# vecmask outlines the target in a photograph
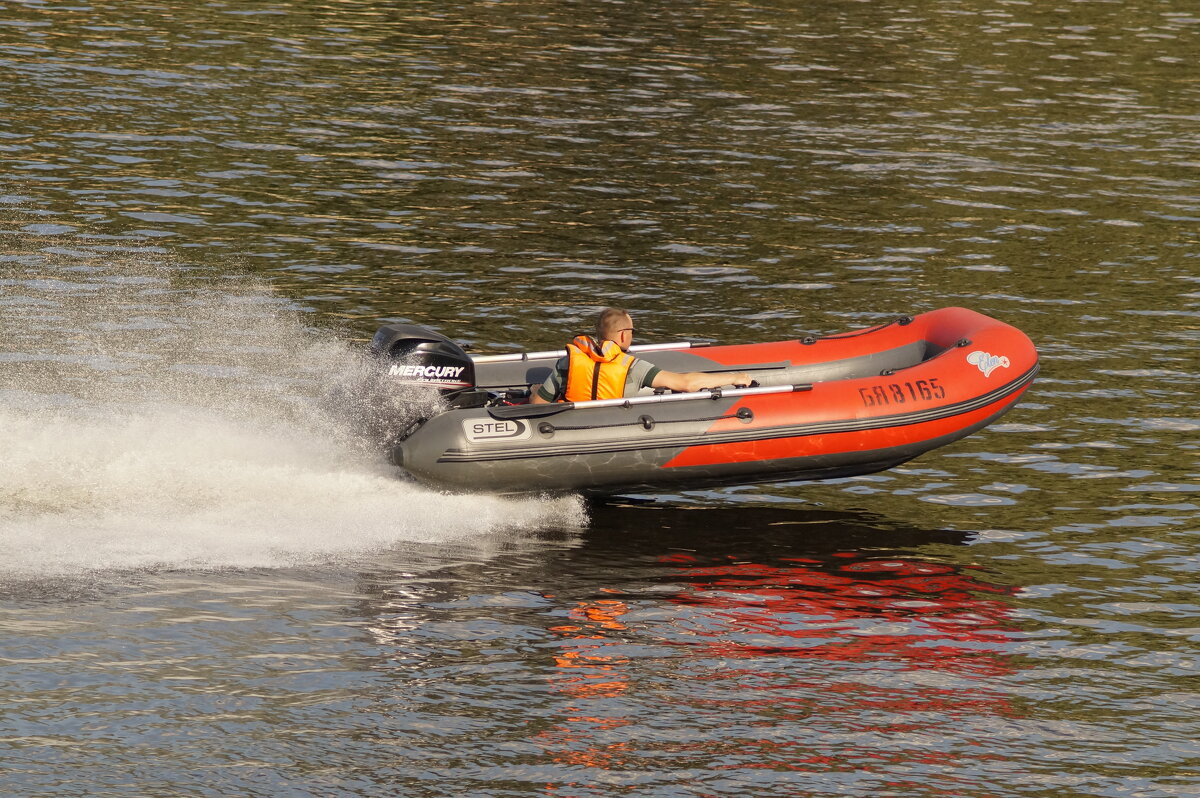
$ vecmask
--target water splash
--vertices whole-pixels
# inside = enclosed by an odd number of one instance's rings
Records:
[[[133,568],[275,567],[356,557],[402,541],[450,541],[508,531],[579,527],[584,513],[578,500],[535,501],[432,493],[409,483],[322,397],[361,378],[365,364],[344,340],[305,325],[305,314],[260,284],[219,282],[124,262],[119,269],[87,263],[64,268],[44,260],[8,269],[0,281],[0,427],[4,438],[0,477],[0,578],[58,575]]]

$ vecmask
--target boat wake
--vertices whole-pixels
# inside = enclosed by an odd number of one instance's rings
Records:
[[[56,269],[40,261],[24,269],[8,269],[0,284],[0,429],[5,439],[0,469],[0,579],[86,574],[102,570],[282,567],[354,559],[402,542],[456,542],[545,529],[576,529],[585,521],[581,502],[570,498],[547,501],[438,494],[410,484],[320,396],[359,377],[363,366],[345,342],[304,325],[306,315],[261,286],[227,286],[147,269],[111,268],[84,263]]]

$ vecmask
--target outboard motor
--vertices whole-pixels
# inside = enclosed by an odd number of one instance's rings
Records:
[[[430,418],[448,408],[484,405],[488,393],[476,390],[474,362],[460,346],[446,336],[419,326],[406,324],[390,324],[379,328],[370,345],[370,353],[376,362],[372,377],[357,391],[358,425],[392,456],[395,444],[410,435]]]
[[[445,336],[419,326],[406,324],[390,324],[378,329],[370,346],[372,353],[381,359],[389,384],[396,386],[419,386],[437,389],[442,397],[447,398],[476,387],[474,362],[459,345]]]

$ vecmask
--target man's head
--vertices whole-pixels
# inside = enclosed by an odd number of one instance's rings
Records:
[[[627,311],[619,308],[610,307],[602,311],[597,321],[597,332],[599,340],[610,340],[618,344],[622,350],[627,350],[632,343],[634,330],[633,320]]]

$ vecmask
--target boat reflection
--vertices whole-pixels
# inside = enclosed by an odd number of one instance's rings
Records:
[[[883,656],[906,668],[930,668],[991,673],[1007,671],[1007,666],[988,654],[987,644],[1002,644],[1006,639],[1008,604],[985,596],[1011,593],[1012,589],[989,583],[961,567],[921,559],[845,551],[822,557],[797,557],[774,563],[712,563],[687,554],[664,555],[663,563],[679,569],[689,586],[671,598],[674,603],[700,609],[700,618],[685,622],[693,633],[712,639],[709,648],[726,656],[774,654],[823,659],[858,659]]]
[[[415,550],[360,578],[361,614],[383,657],[377,666],[397,683],[391,699],[429,725],[471,716],[462,740],[484,727],[505,741],[519,740],[523,766],[544,766],[546,793],[561,796],[612,794],[608,787],[651,774],[688,768],[776,774],[839,770],[852,758],[859,772],[877,770],[904,791],[904,772],[935,768],[940,750],[972,751],[979,735],[1007,724],[1020,710],[1009,701],[1008,674],[1014,671],[1012,595],[1018,590],[972,561],[971,534],[962,531],[908,527],[878,516],[790,507],[599,506],[581,537],[512,541],[486,558],[440,551],[423,563]],[[926,791],[914,774],[913,792]]]
[[[1005,649],[1014,629],[1008,599],[1017,588],[992,581],[981,567],[965,561],[967,532],[903,528],[861,515],[758,508],[657,509],[598,508],[585,552],[592,557],[632,560],[643,581],[636,590],[607,587],[576,599],[567,622],[550,628],[561,637],[550,685],[565,701],[560,723],[538,736],[553,761],[593,772],[638,768],[667,752],[664,747],[638,740],[647,719],[627,709],[652,695],[662,716],[737,728],[681,735],[694,741],[671,743],[669,754],[678,767],[717,762],[785,771],[828,769],[845,760],[845,745],[823,752],[820,738],[799,731],[812,728],[887,741],[885,760],[925,761],[930,753],[918,740],[922,734],[939,734],[947,716],[975,723],[1013,716],[1015,710],[993,680],[1013,670]],[[786,740],[761,732],[737,731],[781,725],[794,729]],[[548,791],[562,796],[595,781],[586,778]]]

